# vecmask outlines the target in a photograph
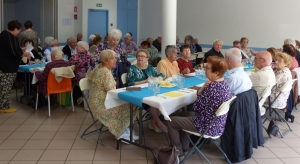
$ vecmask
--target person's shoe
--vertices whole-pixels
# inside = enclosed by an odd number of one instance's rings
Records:
[[[83,101],[83,97],[79,97],[77,100],[77,105],[80,105]]]
[[[151,124],[150,122],[149,124],[149,129],[153,130],[157,133],[162,133],[162,130],[158,128],[154,128]]]
[[[290,116],[291,120],[291,123],[293,123],[295,118],[295,116],[293,115]]]
[[[123,134],[118,138],[117,139],[117,140],[121,139],[125,139],[129,141],[130,141],[130,137],[126,130],[125,130]],[[125,141],[122,140],[120,141],[127,144],[131,144]],[[134,143],[134,140],[133,141]]]
[[[132,136],[133,140],[139,140],[139,136],[135,135],[134,130],[133,133],[133,138]],[[128,128],[127,127],[126,131],[129,137],[129,141],[130,139],[130,129]]]
[[[16,112],[16,109],[10,108],[6,109],[2,109],[1,108],[0,113],[12,113]]]

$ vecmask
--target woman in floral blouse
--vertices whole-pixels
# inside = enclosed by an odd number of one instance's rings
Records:
[[[75,71],[74,69],[75,76],[73,79],[73,83],[76,84],[78,84],[81,79],[86,77],[86,74],[90,66],[94,66],[95,65],[95,61],[92,58],[92,56],[89,51],[88,52],[89,47],[88,43],[84,41],[79,41],[76,48],[77,54],[73,55],[70,59],[69,62],[73,65],[75,65]],[[74,100],[76,100],[78,104],[81,104],[83,100],[82,95],[82,93],[78,85],[75,85],[74,88],[73,92]]]
[[[190,46],[188,45],[184,45],[180,47],[180,53],[182,54],[180,58],[177,59],[178,66],[180,70],[180,73],[184,74],[193,73],[194,71],[193,66],[191,62],[190,60],[189,62],[189,59],[191,55]]]
[[[155,77],[157,81],[162,81],[165,77],[162,73],[158,72],[155,68],[150,65],[147,65],[148,60],[150,55],[149,55],[148,51],[144,50],[138,50],[136,54],[137,61],[137,65],[131,65],[128,71],[127,76],[127,82],[128,86],[138,85],[141,84],[148,83],[148,78],[151,77]],[[167,132],[167,127],[160,121],[159,116],[161,114],[159,110],[156,108],[148,106],[149,105],[144,104],[144,109],[148,109],[150,107],[150,112],[152,116],[152,120],[149,124],[149,129],[151,129],[158,133],[165,132]]]
[[[108,91],[116,89],[116,83],[113,76],[112,77],[111,71],[116,65],[116,53],[111,50],[105,50],[100,53],[100,57],[101,63],[90,73],[88,78],[92,83],[91,96],[90,94],[89,102],[90,108],[95,118],[96,118],[109,129],[109,130],[115,137],[117,139],[123,138],[124,139],[130,140],[129,128],[130,122],[130,111],[129,104],[125,104],[117,107],[112,108],[107,110],[104,104],[106,97]],[[138,136],[133,135],[133,140],[138,140]],[[136,117],[138,113],[136,110],[132,116]]]
[[[194,111],[190,117],[179,117],[177,116],[171,117],[171,120],[168,125],[169,136],[172,144],[177,147],[180,151],[180,156],[183,160],[185,154],[189,148],[189,141],[185,133],[180,129],[185,129],[194,132],[198,132],[203,133],[215,115],[215,113],[218,109],[222,103],[230,99],[231,95],[229,87],[225,81],[224,82],[223,76],[227,69],[226,61],[222,58],[216,56],[212,56],[207,59],[207,65],[205,68],[205,73],[208,80],[197,92],[197,98],[193,106]],[[221,136],[224,131],[227,115],[227,114],[218,117],[206,133],[206,135],[213,136]]]
[[[110,29],[108,33],[108,41],[104,43],[99,48],[99,50],[100,52],[107,49],[110,49],[116,52],[116,63],[117,61],[116,67],[112,69],[112,73],[115,80],[117,84],[116,85],[117,88],[121,87],[121,79],[122,71],[127,72],[127,70],[130,66],[131,64],[127,59],[119,44],[120,40],[120,39],[122,36],[122,32],[118,29]],[[123,66],[125,68],[119,68],[119,66]],[[125,69],[125,71],[123,70],[120,69]],[[123,65],[120,65],[121,64]]]
[[[270,101],[273,102],[280,92],[280,90],[279,89],[288,81],[292,80],[292,76],[291,72],[289,68],[291,65],[291,56],[288,55],[288,54],[280,52],[277,52],[275,58],[275,65],[276,71],[275,69],[276,84],[270,96]],[[287,121],[289,117],[292,121],[293,122],[294,120],[294,116],[292,115],[291,114],[292,111],[287,111],[286,110],[287,100],[289,96],[290,92],[289,90],[288,92],[282,93],[281,94],[272,105],[272,107],[280,109],[282,109],[287,112],[286,113],[286,119]]]

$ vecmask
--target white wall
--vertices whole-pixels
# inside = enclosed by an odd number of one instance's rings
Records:
[[[68,38],[72,36],[76,37],[77,33],[82,31],[82,6],[82,0],[58,0],[57,3],[57,27],[58,39],[60,43],[66,43]],[[63,19],[70,19],[71,21],[71,25],[69,26],[63,25]],[[77,12],[74,12],[74,6],[77,6]],[[74,14],[77,14],[77,20],[74,20]]]
[[[88,29],[87,24],[88,26],[88,9],[99,9],[108,10],[109,16],[108,15],[109,19],[108,23],[109,25],[108,30],[112,28],[116,28],[117,26],[117,0],[82,0],[82,26],[83,40],[85,40],[87,41],[89,36],[87,36]],[[96,7],[97,2],[102,4],[102,7]],[[113,24],[113,26],[110,26],[110,24]],[[101,37],[104,38],[104,36]]]
[[[184,36],[189,34],[198,38],[200,44],[206,44],[207,47],[210,46],[215,39],[222,39],[225,45],[231,46],[233,41],[245,36],[249,39],[249,47],[267,48],[272,46],[277,47],[281,47],[285,38],[292,37],[296,39],[300,39],[300,22],[296,19],[300,12],[299,8],[300,4],[300,0],[289,0],[288,2],[283,0],[277,0],[276,2],[272,0],[259,0],[243,1],[229,0],[225,1],[215,0],[206,1],[192,0],[177,0],[177,11],[177,34],[180,38],[180,42],[183,42]],[[155,38],[161,34],[162,27],[161,16],[162,13],[161,0],[153,0],[149,1],[139,0],[139,8],[138,39],[138,43],[147,37],[151,37]]]

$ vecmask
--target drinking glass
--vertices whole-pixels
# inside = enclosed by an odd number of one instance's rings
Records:
[[[68,61],[68,55],[63,55],[63,57],[64,61]]]
[[[158,96],[156,95],[160,94],[160,84],[155,82],[153,84],[153,90],[154,96]]]
[[[42,59],[42,63],[45,63],[46,62],[46,58],[44,56]]]
[[[179,76],[177,80],[178,86],[181,90],[182,89],[184,88],[185,78],[181,76]]]

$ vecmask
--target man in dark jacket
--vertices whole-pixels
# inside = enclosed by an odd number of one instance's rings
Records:
[[[162,39],[162,36],[158,36],[158,38],[157,39],[153,41],[153,46],[157,48],[160,53],[161,51],[161,45],[162,41],[161,43]]]
[[[62,50],[64,54],[68,55],[68,59],[70,59],[75,53],[76,55],[76,50],[77,42],[75,37],[71,37],[69,38],[68,38],[67,42],[68,42],[66,46],[65,47],[64,46]]]

